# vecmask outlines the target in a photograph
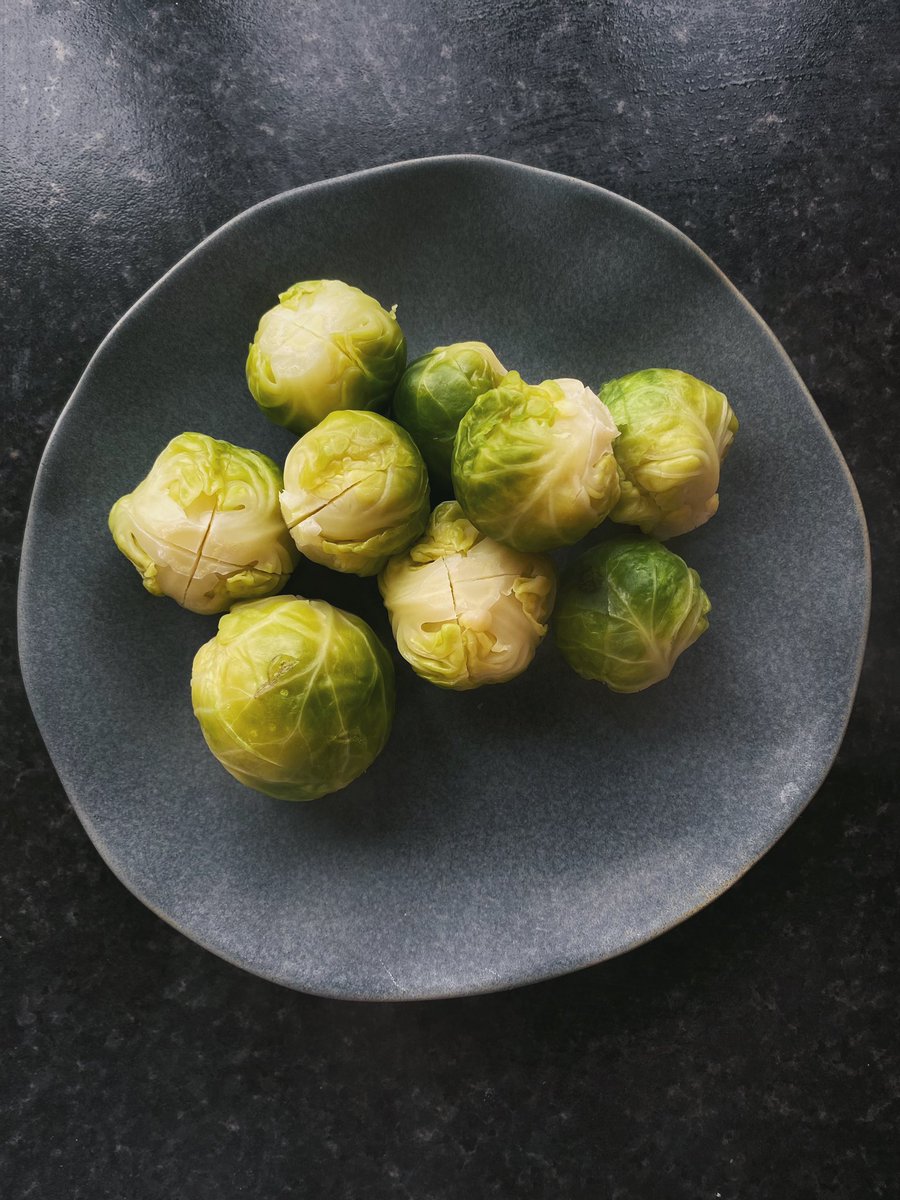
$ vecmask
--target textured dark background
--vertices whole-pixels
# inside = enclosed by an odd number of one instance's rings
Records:
[[[455,0],[231,0],[159,5],[8,0],[0,12],[0,350],[3,403],[0,460],[2,799],[0,841],[0,1194],[12,1200],[246,1197],[686,1197],[875,1197],[896,1195],[900,1067],[896,1018],[898,984],[897,631],[898,418],[896,389],[900,312],[897,224],[900,43],[896,0],[600,0],[596,2]],[[492,153],[591,179],[651,207],[696,238],[768,320],[805,377],[854,472],[870,522],[875,575],[871,638],[859,697],[844,747],[823,789],[784,840],[723,899],[662,939],[621,959],[562,980],[496,996],[430,1004],[363,1006],[303,997],[238,972],[171,931],[126,892],[102,864],[70,809],[31,720],[15,664],[14,597],[18,546],[34,472],[48,432],[96,344],[127,305],[200,238],[247,205],[293,185],[403,157],[458,151]]]

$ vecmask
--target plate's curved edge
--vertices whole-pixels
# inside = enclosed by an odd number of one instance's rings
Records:
[[[498,992],[553,979],[602,963],[644,945],[686,921],[731,888],[778,842],[815,796],[830,771],[844,737],[858,689],[871,614],[871,551],[866,519],[858,489],[838,443],[790,357],[770,327],[729,278],[696,243],[672,223],[633,200],[598,185],[558,172],[493,156],[463,153],[421,157],[383,164],[288,189],[239,212],[201,240],[158,278],[114,323],[87,362],[72,393],[58,415],[43,450],[34,481],[22,540],[17,587],[17,637],[20,667],[26,694],[45,747],[75,812],[104,862],[123,886],[160,919],[185,937],[227,962],[275,984],[325,998],[377,1002],[447,999]],[[277,205],[301,193],[324,190],[336,184],[410,169],[454,163],[522,172],[558,180],[590,193],[600,193],[660,227],[667,236],[683,243],[723,283],[772,344],[816,419],[844,476],[857,515],[865,570],[865,606],[856,657],[853,685],[848,694],[842,721],[815,784],[784,812],[784,820],[773,836],[758,847],[753,857],[718,886],[705,892],[696,906],[643,936],[627,941],[597,958],[559,963],[550,971],[528,977],[499,978],[447,991],[406,993],[400,988],[382,993],[348,992],[289,980],[239,960],[222,948],[184,928],[157,907],[123,875],[108,852],[105,842],[79,804],[54,758],[33,700],[29,678],[27,638],[22,619],[25,591],[29,583],[36,503],[42,491],[44,475],[67,414],[71,411],[94,364],[118,332],[185,263],[199,255],[234,225],[266,208]]]

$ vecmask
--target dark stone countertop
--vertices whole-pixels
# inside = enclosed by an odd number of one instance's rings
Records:
[[[0,532],[2,712],[0,1194],[12,1200],[190,1200],[211,1197],[500,1197],[869,1198],[896,1194],[898,926],[898,558],[889,541],[898,521],[900,281],[897,228],[900,25],[893,0],[634,0],[459,0],[137,4],[12,0],[0,13],[1,395]],[[68,805],[33,725],[18,675],[13,625],[18,546],[35,469],[52,424],[95,346],[125,308],[200,238],[247,205],[293,185],[408,156],[478,150],[551,168],[606,185],[666,216],[705,248],[771,324],[806,379],[854,472],[871,526],[875,576],[871,637],[858,701],[841,754],[820,793],[784,839],[724,898],[662,939],[607,965],[513,993],[429,1004],[364,1006],[299,996],[234,970],[172,931],[131,897],[104,866]]]

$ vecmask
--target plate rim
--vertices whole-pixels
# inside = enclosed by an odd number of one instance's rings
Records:
[[[239,211],[196,243],[138,296],[108,330],[83,367],[75,387],[56,418],[42,450],[31,491],[20,551],[16,598],[17,650],[26,697],[46,752],[68,799],[98,854],[122,885],[157,917],[196,944],[230,964],[279,986],[322,998],[385,1003],[448,999],[495,993],[554,979],[612,960],[658,938],[698,913],[737,883],[785,835],[819,791],[840,751],[858,692],[871,617],[871,545],[865,513],[853,476],[837,441],[791,358],[765,320],[704,250],[677,226],[639,203],[605,187],[565,173],[491,155],[471,153],[452,153],[402,159],[313,181],[277,193]],[[519,976],[447,989],[392,992],[384,995],[288,980],[242,959],[192,932],[154,904],[126,874],[76,797],[76,789],[56,761],[33,699],[39,687],[32,671],[26,612],[26,593],[31,584],[37,509],[47,485],[48,472],[63,428],[97,360],[118,333],[173,274],[238,223],[268,207],[342,183],[439,165],[470,165],[565,181],[588,194],[599,194],[640,215],[698,256],[750,316],[776,351],[825,436],[847,486],[861,535],[864,575],[863,612],[851,686],[846,698],[837,737],[815,780],[785,812],[772,837],[736,871],[705,893],[700,904],[599,956]]]

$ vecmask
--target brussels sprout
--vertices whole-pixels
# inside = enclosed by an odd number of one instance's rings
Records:
[[[363,291],[338,280],[318,280],[298,283],[279,296],[279,304],[263,314],[247,357],[246,372],[248,385],[256,401],[272,421],[302,435],[330,412],[341,409],[369,409],[385,407],[406,365],[406,342],[393,310],[388,311]]]
[[[682,371],[649,368],[606,383],[599,392],[621,431],[614,448],[620,476],[621,497],[610,515],[613,521],[639,526],[643,532],[663,540],[689,531],[706,522],[717,511],[720,465],[738,430],[738,421],[724,394]]]
[[[211,614],[225,611],[234,601],[269,595],[284,587],[299,558],[280,513],[278,496],[282,481],[281,471],[266,455],[197,433],[185,433],[172,440],[157,458],[147,476],[135,489],[112,505],[108,524],[117,546],[142,575],[144,586],[153,595],[170,597],[192,612]]]
[[[295,444],[285,462],[285,481],[281,499],[282,514],[297,547],[307,558],[337,570],[364,576],[376,574],[392,554],[402,551],[421,534],[429,514],[429,491],[426,467],[413,441],[403,429],[380,414],[358,411],[333,412]]]
[[[469,341],[439,347],[414,361],[402,376],[393,400],[393,412],[397,421],[409,431],[419,448],[428,467],[437,481],[449,485],[454,441],[459,422],[479,396],[498,385],[506,373],[493,351],[483,342]]]
[[[638,692],[668,677],[678,656],[707,629],[710,604],[696,572],[679,557],[653,540],[632,539],[606,542],[586,551],[564,572],[554,625],[557,644],[569,665],[583,677],[600,681],[616,692]]]
[[[217,635],[199,649],[194,659],[191,685],[193,709],[209,748],[226,770],[243,784],[281,800],[311,800],[344,787],[369,767],[386,743],[392,723],[395,702],[393,666],[385,648],[363,620],[319,600],[282,596],[237,605],[220,620]]]
[[[443,502],[432,513],[424,538],[403,555],[391,559],[380,575],[379,584],[400,653],[420,676],[441,687],[462,690],[510,680],[527,668],[544,634],[555,596],[556,576],[552,562],[542,556],[518,552],[485,537],[466,519],[458,502]]]
[[[618,432],[609,411],[593,392],[575,379],[550,380],[538,385],[527,385],[516,372],[510,372],[499,386],[479,397],[460,423],[454,447],[452,474],[455,494],[469,520],[485,534],[521,551],[543,551],[574,543],[601,522],[618,499],[619,484],[612,444]]]

